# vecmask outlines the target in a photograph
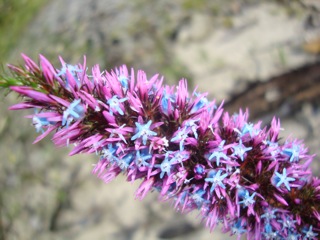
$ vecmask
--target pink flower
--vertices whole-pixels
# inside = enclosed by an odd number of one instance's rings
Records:
[[[309,154],[301,141],[287,139],[284,144],[279,141],[280,121],[274,118],[269,128],[261,128],[261,121],[255,124],[248,122],[248,111],[231,114],[224,112],[222,104],[217,106],[206,98],[207,94],[200,94],[195,91],[189,96],[186,80],[181,80],[176,88],[163,85],[163,79],[155,75],[149,79],[143,71],[139,70],[137,74],[123,66],[112,71],[101,73],[98,66],[93,67],[91,74],[87,74],[85,64],[69,65],[60,59],[63,68],[56,70],[48,60],[40,55],[40,67],[24,54],[25,68],[10,65],[14,80],[0,79],[0,87],[8,88],[24,97],[22,102],[11,107],[14,110],[34,108],[36,113],[29,116],[40,135],[36,142],[53,132],[53,141],[57,146],[76,145],[69,155],[80,153],[96,153],[100,158],[92,172],[107,183],[122,173],[126,175],[128,181],[143,180],[136,193],[136,198],[143,199],[149,191],[155,190],[159,192],[162,199],[173,199],[175,208],[185,212],[199,210],[206,226],[213,230],[218,223],[222,222],[224,231],[240,236],[246,233],[248,239],[316,239],[320,232],[320,179],[312,176],[309,166],[314,156]]]

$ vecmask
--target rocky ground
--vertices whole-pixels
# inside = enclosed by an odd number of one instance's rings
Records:
[[[161,1],[75,0],[65,1],[50,1],[39,13],[23,34],[19,44],[12,52],[9,62],[17,62],[21,51],[35,58],[40,52],[56,63],[57,56],[61,55],[72,64],[80,61],[83,55],[87,55],[89,66],[98,63],[104,68],[109,68],[125,63],[136,68],[143,68],[149,75],[159,72],[164,75],[167,83],[174,84],[179,78],[188,77],[190,87],[198,86],[198,91],[209,92],[211,98],[230,100],[235,93],[245,90],[249,83],[267,81],[270,77],[308,63],[317,61],[317,54],[320,50],[317,46],[320,34],[319,8],[316,1],[256,1],[252,0],[224,1],[220,0],[210,1],[167,0]],[[31,144],[36,135],[29,120],[23,118],[27,113],[8,112],[7,106],[16,100],[15,96],[10,95],[0,101],[0,150],[2,154],[0,181],[1,190],[0,199],[0,239],[72,239],[76,240],[93,239],[137,240],[176,239],[228,239],[228,235],[222,235],[218,229],[211,234],[201,223],[196,214],[183,215],[174,212],[169,203],[157,202],[157,194],[151,194],[141,202],[133,199],[137,184],[126,183],[122,177],[107,185],[90,174],[93,165],[97,160],[95,156],[86,155],[71,157],[66,156],[68,149],[55,149],[48,139],[36,145]],[[289,110],[283,117],[284,137],[291,135],[296,138],[304,139],[311,152],[320,153],[320,113],[318,107],[304,102],[295,112]],[[313,166],[313,173],[319,177],[318,157]],[[274,108],[272,114],[277,114],[282,109]]]

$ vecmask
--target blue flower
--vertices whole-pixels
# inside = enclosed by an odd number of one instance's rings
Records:
[[[121,168],[122,170],[126,170],[129,166],[132,161],[133,161],[133,154],[130,153],[128,154],[123,157],[119,159],[118,159],[117,163],[120,169]]]
[[[232,225],[231,230],[232,234],[241,235],[242,235],[242,234],[247,232],[246,227],[247,226],[243,225],[241,220],[239,219]]]
[[[246,189],[244,193],[245,194],[241,193],[240,196],[242,199],[242,201],[239,201],[239,204],[243,204],[243,205],[247,206],[251,205],[255,203],[254,197],[256,194],[256,192],[254,192],[250,197],[249,191],[247,190]]]
[[[66,80],[66,86],[68,89],[68,79],[66,75],[67,71],[72,75],[78,86],[80,85],[80,83],[76,74],[81,72],[84,71],[77,66],[76,65],[64,64],[60,70],[56,75],[56,76],[60,76],[64,75]]]
[[[244,159],[246,152],[250,151],[253,148],[251,147],[246,147],[243,145],[241,140],[240,140],[238,145],[232,147],[234,150],[233,154],[230,156],[236,156],[240,158],[242,162],[243,160],[244,162]]]
[[[113,112],[117,112],[121,115],[125,114],[124,113],[120,106],[120,102],[121,103],[127,100],[129,98],[125,98],[119,99],[115,94],[114,96],[106,102],[109,104],[110,108],[110,114],[113,115]]]
[[[222,151],[224,151],[224,147],[225,141],[226,140],[221,141],[219,145],[214,151],[215,152],[212,152],[208,159],[209,159],[210,162],[213,159],[215,159],[217,166],[219,166],[221,158],[222,159],[227,160],[230,158]]]
[[[276,239],[276,238],[278,235],[279,234],[278,231],[273,231],[272,232],[273,228],[268,222],[265,226],[265,228],[263,234],[265,237],[265,239]]]
[[[210,104],[209,103],[209,102],[207,98],[203,96],[192,108],[190,114],[191,112],[191,114],[196,112],[200,109]],[[195,92],[194,95],[197,97],[201,96],[199,94]]]
[[[247,134],[251,135],[249,136],[251,137],[255,137],[259,132],[259,130],[254,128],[254,125],[251,123],[245,123],[240,132],[238,129],[233,129],[237,132],[238,132],[240,138]]]
[[[77,74],[75,73],[82,72],[82,69],[81,69],[77,66],[76,65],[64,64],[60,70],[57,74],[57,76],[65,75],[67,72],[68,71],[74,76]]]
[[[40,117],[34,116],[32,120],[37,132],[41,132],[40,131],[43,133],[44,132],[43,127],[46,126],[50,125],[50,122],[46,119],[48,118],[42,117]]]
[[[297,222],[297,221],[292,219],[291,217],[287,216],[286,215],[283,219],[277,220],[277,222],[282,223],[282,230],[290,230],[294,229]]]
[[[189,154],[187,151],[182,151],[178,150],[180,151],[170,152],[173,154],[174,154],[172,158],[172,162],[176,162],[181,164],[183,167],[183,161],[188,159],[190,155]]]
[[[314,237],[318,236],[318,234],[312,231],[313,226],[311,225],[310,225],[308,230],[304,229],[301,231],[306,235],[302,238],[305,240],[310,239],[316,238]]]
[[[283,183],[284,184],[286,188],[290,191],[290,189],[289,182],[291,181],[295,181],[295,178],[289,177],[287,177],[286,168],[284,168],[282,174],[281,174],[277,172],[275,172],[275,176],[276,175],[275,177],[274,175],[273,182],[276,186],[276,187],[280,187]]]
[[[190,128],[194,135],[197,140],[198,138],[197,130],[198,126],[198,125],[195,123],[199,121],[199,119],[193,120],[195,119],[190,119],[188,120],[187,120],[184,126],[187,128]]]
[[[84,117],[85,113],[85,109],[81,103],[81,99],[77,99],[73,101],[69,106],[63,113],[62,125],[64,126],[64,125],[68,126],[69,123],[73,120],[78,120]]]
[[[175,101],[172,97],[172,95],[167,94],[165,90],[164,89],[161,101],[161,107],[164,113],[168,114],[168,110],[169,102],[174,103]]]
[[[287,236],[286,239],[287,240],[297,240],[301,239],[301,237],[300,239],[301,235],[295,232],[293,232],[289,231]]]
[[[127,90],[128,88],[128,78],[127,77],[123,75],[119,75],[118,78],[119,81],[124,89]]]
[[[265,212],[265,213],[261,215],[261,219],[265,219],[266,222],[270,222],[272,219],[276,218],[275,212],[276,214],[277,210],[278,209],[272,208],[266,208],[264,212]]]
[[[228,157],[224,152],[220,151],[216,151],[214,152],[209,156],[209,160],[212,161],[210,160],[215,159],[217,166],[219,166],[220,162],[221,159],[228,160]]]
[[[277,157],[280,152],[279,148],[279,144],[276,142],[274,142],[266,141],[266,143],[268,146],[268,151],[271,156],[273,160],[276,160]]]
[[[123,134],[126,133],[124,129],[124,127],[127,125],[125,124],[121,125],[120,127],[112,129],[110,128],[105,129],[108,130],[111,134],[110,133],[110,138],[113,137],[114,134],[118,135],[120,139],[126,143],[127,143],[127,142]]]
[[[179,126],[179,128],[175,135],[170,141],[173,142],[179,142],[180,150],[181,151],[185,150],[184,149],[184,145],[183,147],[184,142],[188,136],[187,130],[186,127],[182,128],[182,130]]]
[[[147,140],[149,136],[156,136],[157,134],[156,132],[152,131],[149,129],[151,125],[152,121],[150,120],[145,124],[141,124],[138,122],[135,123],[136,127],[137,127],[135,135],[131,137],[131,141],[132,139],[133,141],[139,138],[142,138],[143,144],[146,145]]]
[[[101,151],[101,157],[106,159],[111,162],[115,160],[116,158],[116,152],[118,148],[117,146],[112,144],[108,144],[107,147],[108,148],[103,148]]]
[[[290,147],[292,148],[287,148],[283,150],[283,153],[289,156],[290,159],[288,160],[291,162],[298,161],[299,159],[300,149],[298,145],[294,144]]]
[[[204,195],[206,191],[201,189],[197,190],[194,194],[192,194],[190,198],[193,200],[196,205],[197,205],[198,209],[206,202],[207,202],[207,200],[203,198],[203,194]]]
[[[163,178],[164,174],[167,174],[169,176],[171,172],[171,166],[175,164],[174,163],[173,161],[169,159],[169,152],[166,152],[164,160],[160,163],[162,164],[155,164],[155,168],[156,167],[160,168],[161,171],[160,176],[161,180]]]
[[[138,167],[145,167],[150,165],[151,164],[146,161],[151,158],[152,158],[152,156],[147,149],[146,149],[139,151],[141,150],[136,151],[136,153],[135,162]]]
[[[196,164],[194,168],[195,173],[201,175],[205,173],[205,167],[201,164]]]
[[[223,179],[227,177],[228,174],[226,173],[222,175],[221,174],[222,170],[217,170],[219,171],[213,170],[211,170],[208,174],[207,178],[205,178],[205,181],[208,182],[212,183],[210,190],[210,193],[212,193],[214,189],[218,186],[219,186],[224,189],[226,188],[224,184],[223,183]]]

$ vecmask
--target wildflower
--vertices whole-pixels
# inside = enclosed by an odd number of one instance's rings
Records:
[[[270,223],[267,223],[265,226],[264,232],[261,233],[264,235],[265,239],[269,239],[270,240],[275,239],[278,235],[279,237],[278,231],[275,230],[275,232],[272,226],[271,227]]]
[[[195,101],[195,102],[190,112],[191,114],[194,113],[198,112],[198,110],[206,107],[209,103],[208,99],[205,96],[208,94],[201,94],[194,92],[194,95],[198,98]]]
[[[113,96],[110,100],[109,98],[107,102],[109,104],[110,108],[110,113],[112,116],[113,112],[117,112],[121,115],[125,114],[124,113],[122,109],[120,104],[127,100],[129,98],[125,98],[119,99],[117,95]]]
[[[62,68],[60,70],[56,75],[59,76],[66,75],[67,71],[68,71],[74,76],[77,74],[75,73],[79,73],[83,71],[77,66],[72,65],[68,64],[63,64]]]
[[[275,187],[279,187],[283,184],[284,184],[286,188],[290,191],[290,189],[289,182],[291,181],[295,181],[295,178],[289,177],[287,177],[286,168],[284,168],[282,174],[281,174],[277,172],[275,172],[275,175],[273,179],[273,183],[277,186]]]
[[[198,138],[197,129],[198,127],[196,123],[197,121],[198,123],[199,119],[193,120],[195,119],[190,119],[186,121],[184,125],[187,129],[190,128],[194,135],[196,139]]]
[[[111,138],[108,140],[112,140],[111,139],[114,135],[118,135],[119,139],[120,139],[124,142],[127,143],[126,137],[125,136],[133,131],[131,127],[126,127],[126,124],[119,126],[116,124],[109,124],[113,127],[111,128],[106,128],[107,131],[111,133],[112,134],[108,137]],[[116,139],[115,140],[116,142]]]
[[[196,179],[198,180],[203,178],[206,172],[205,166],[201,164],[196,164],[194,168],[195,178]]]
[[[246,190],[245,189],[245,194],[241,194],[240,197],[244,200],[240,201],[239,200],[239,204],[243,204],[244,206],[248,206],[253,204],[255,202],[254,199],[253,199],[256,194],[256,192],[255,192],[250,196],[249,192]]]
[[[58,73],[57,72],[56,76],[59,77],[65,76],[66,84],[66,88],[69,89],[71,85],[73,88],[75,85],[76,84],[78,88],[80,86],[80,82],[77,76],[77,74],[83,72],[83,70],[78,67],[73,65],[67,64],[61,59],[60,59],[62,62],[62,67]]]
[[[128,169],[128,168],[130,164],[133,160],[134,158],[133,154],[129,153],[130,154],[125,154],[127,155],[120,157],[122,158],[117,159],[117,163],[118,165],[121,170],[125,170]]]
[[[289,231],[295,228],[295,224],[298,222],[295,220],[293,220],[291,216],[283,216],[281,217],[283,218],[276,221],[280,223],[281,225],[282,223],[282,230],[284,231],[289,230]]]
[[[115,160],[116,156],[116,154],[118,147],[116,145],[109,143],[107,146],[107,148],[104,147],[101,152],[101,157],[104,159],[106,159],[111,162]]]
[[[294,232],[289,231],[289,232],[286,239],[291,240],[297,240],[301,239],[300,236],[301,238],[301,234]]]
[[[160,177],[161,179],[165,176],[163,175],[166,174],[169,176],[171,173],[171,168],[174,163],[173,163],[172,159],[169,159],[169,152],[166,152],[164,160],[160,163],[162,164],[157,164],[154,166],[160,168],[161,172],[160,170]]]
[[[277,142],[273,142],[267,141],[268,149],[270,155],[273,160],[276,160],[277,157],[280,152],[279,146]]]
[[[96,153],[99,159],[92,172],[104,181],[109,182],[122,173],[126,175],[128,181],[142,180],[135,197],[142,200],[148,192],[155,190],[160,193],[161,199],[174,201],[174,207],[182,212],[189,212],[197,208],[203,220],[211,231],[221,221],[224,231],[229,231],[239,239],[244,234],[250,239],[316,239],[320,232],[320,180],[312,175],[309,167],[313,158],[304,147],[301,141],[288,139],[284,144],[279,141],[280,121],[274,118],[268,128],[261,128],[259,123],[248,123],[248,111],[231,114],[224,112],[222,103],[218,108],[213,101],[209,103],[206,93],[202,94],[195,92],[189,97],[186,80],[181,80],[176,88],[163,85],[163,79],[155,75],[149,79],[143,71],[129,72],[125,65],[112,71],[100,71],[99,66],[94,67],[89,75],[84,65],[69,65],[60,58],[62,67],[59,71],[44,57],[40,55],[40,67],[24,54],[25,67],[9,66],[13,74],[10,78],[0,77],[0,88],[8,88],[24,97],[22,102],[11,107],[12,110],[33,109],[36,113],[26,117],[31,118],[36,130],[42,134],[35,141],[39,141],[49,134],[53,134],[52,141],[58,146],[75,145],[69,155],[80,153]]]
[[[201,189],[200,189],[195,192],[195,193],[191,195],[190,200],[191,198],[196,205],[197,205],[198,209],[205,203],[208,201],[204,198],[204,196],[206,192],[205,190]]]
[[[221,159],[226,160],[230,159],[229,158],[224,152],[220,151],[215,151],[209,156],[209,160],[215,159],[216,161],[217,166],[219,166],[220,162]]]
[[[146,167],[150,165],[150,164],[147,160],[151,159],[152,157],[152,155],[148,152],[149,151],[145,149],[141,151],[139,149],[136,153],[135,162],[138,167]]]
[[[266,222],[270,222],[271,220],[276,218],[276,215],[277,209],[271,208],[266,208],[265,211],[265,213],[260,216],[261,219],[265,219]]]
[[[183,166],[183,161],[185,161],[189,159],[190,155],[191,154],[187,151],[183,151],[179,150],[171,153],[173,154],[172,161],[175,162],[182,164],[180,165]]]
[[[84,117],[85,111],[84,107],[82,106],[80,98],[76,100],[75,99],[63,113],[63,118],[62,123],[63,127],[64,125],[68,126],[72,120],[78,120]]]
[[[123,88],[126,90],[128,89],[128,78],[124,75],[120,75],[119,74],[118,79],[120,82]]]
[[[166,92],[170,90],[164,90],[163,93],[161,101],[161,106],[162,110],[165,114],[169,114],[171,113],[171,109],[172,103],[176,102],[175,101],[174,97],[169,93]]]
[[[223,181],[226,177],[228,174],[226,173],[222,175],[221,174],[222,171],[221,170],[215,171],[216,170],[211,170],[208,174],[206,179],[205,177],[205,181],[208,182],[212,183],[210,190],[210,193],[212,193],[214,189],[218,186],[224,189],[226,188],[226,187],[223,182]]]
[[[257,193],[255,191],[250,197],[250,194],[248,190],[241,190],[243,191],[239,191],[238,195],[242,200],[237,203],[240,205],[242,205],[242,207],[247,209],[247,214],[248,216],[252,214],[253,216],[255,213],[254,207],[255,201],[255,199],[254,198]]]
[[[285,155],[289,156],[289,161],[292,162],[299,160],[299,156],[300,152],[299,146],[295,144],[291,145],[293,146],[284,149],[283,152]]]
[[[155,136],[158,134],[155,132],[150,130],[150,128],[152,121],[150,120],[145,124],[141,124],[138,122],[135,123],[136,127],[137,127],[136,129],[135,136],[134,134],[131,138],[131,140],[135,140],[139,138],[142,138],[143,143],[145,146],[149,136]]]
[[[183,151],[184,149],[184,143],[186,140],[188,136],[187,128],[185,126],[183,129],[179,128],[178,131],[175,132],[174,136],[170,141],[172,142],[179,143],[180,149],[180,151]]]
[[[247,231],[241,220],[240,219],[238,220],[232,225],[231,230],[232,233],[237,235],[240,236]]]
[[[234,151],[232,155],[230,156],[238,157],[242,160],[240,161],[244,161],[245,156],[248,151],[252,150],[252,147],[246,147],[243,145],[241,139],[239,143],[239,144],[236,145],[232,147]]]
[[[313,227],[311,224],[308,229],[305,229],[301,231],[304,233],[304,239],[311,239],[316,237],[317,235],[318,237],[318,234],[314,232],[313,233],[313,229],[312,231]]]
[[[258,136],[259,130],[255,128],[255,126],[251,123],[245,123],[241,130],[241,131],[236,128],[234,130],[238,133],[240,138],[246,135],[247,134],[251,135],[249,136],[251,137],[255,137],[257,134]]]
[[[43,134],[44,130],[43,127],[47,126],[51,123],[47,120],[48,119],[44,117],[40,117],[34,116],[33,119],[33,123],[35,127],[37,132],[42,132]]]

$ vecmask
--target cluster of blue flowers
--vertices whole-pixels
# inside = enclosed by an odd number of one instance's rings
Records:
[[[41,55],[39,66],[24,54],[25,68],[9,66],[19,82],[9,88],[25,97],[23,102],[10,107],[14,110],[29,108],[35,108],[35,113],[31,116],[37,131],[41,133],[35,142],[39,141],[50,133],[54,133],[53,138],[54,143],[59,146],[75,144],[70,154],[87,153],[97,153],[99,160],[92,172],[107,183],[122,173],[127,176],[128,181],[143,180],[136,192],[136,197],[142,200],[149,191],[158,191],[161,199],[174,201],[174,207],[182,212],[189,212],[197,208],[210,231],[220,223],[224,231],[239,236],[246,234],[248,239],[318,239],[320,228],[320,179],[313,177],[309,168],[313,156],[309,155],[301,141],[288,139],[283,143],[279,142],[280,121],[274,118],[269,128],[260,128],[261,122],[255,124],[248,122],[248,112],[241,112],[231,115],[224,111],[222,105],[217,105],[206,98],[206,94],[193,93],[189,94],[186,80],[181,80],[176,87],[163,86],[163,79],[155,75],[149,79],[141,69],[137,74],[123,66],[111,72],[101,72],[98,65],[93,67],[91,75],[87,75],[85,63],[74,66],[67,64],[61,59],[62,69],[56,69]],[[8,84],[4,78],[0,83],[0,87]]]

